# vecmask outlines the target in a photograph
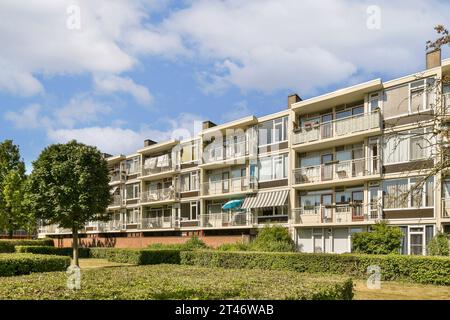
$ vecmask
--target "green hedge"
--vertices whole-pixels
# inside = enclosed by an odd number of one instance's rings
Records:
[[[45,254],[63,256],[67,256],[72,257],[73,249],[70,247],[63,247],[63,248],[47,246],[16,246],[15,248],[17,253],[26,253],[41,254]],[[80,258],[90,258],[90,248],[79,248],[78,253]]]
[[[211,251],[183,251],[180,255],[180,264],[210,267],[237,268],[283,270],[313,273],[339,274],[363,278],[367,278],[367,266],[376,265],[380,267],[382,280],[404,280],[422,283],[428,283],[444,285],[450,285],[450,258],[442,257],[411,256],[397,255],[370,255],[348,254],[322,254],[288,253],[242,252]]]
[[[0,246],[4,243],[10,244],[14,246],[49,246],[53,247],[54,243],[53,239],[47,238],[43,239],[1,239],[0,242]]]
[[[0,254],[0,277],[13,276],[41,272],[64,271],[70,264],[70,257],[65,257],[48,255],[44,255],[20,253],[10,253],[6,254]]]
[[[166,264],[180,264],[180,250],[167,250],[165,249],[161,250],[139,249],[127,249],[105,248],[91,248],[90,253],[90,258],[96,258],[107,259],[114,262],[135,264],[137,265]]]
[[[0,241],[0,253],[11,253],[15,252],[15,248],[13,244],[4,241]]]

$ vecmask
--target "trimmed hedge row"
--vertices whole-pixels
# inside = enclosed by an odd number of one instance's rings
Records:
[[[389,255],[330,254],[284,253],[250,252],[238,252],[204,251],[184,251],[180,253],[180,263],[186,265],[192,265],[210,267],[258,269],[284,270],[313,273],[341,274],[361,278],[367,278],[367,266],[376,265],[380,267],[382,280],[404,280],[422,283],[427,283],[443,285],[450,285],[450,258],[444,257]]]
[[[14,246],[49,246],[53,247],[54,243],[53,239],[47,238],[43,239],[1,239],[0,242],[0,248],[4,243]]]
[[[67,256],[72,257],[73,251],[72,247],[63,247],[63,248],[47,246],[16,246],[15,248],[16,252],[21,253],[45,254],[50,255]],[[90,254],[90,248],[79,248],[78,253],[80,258],[89,258]]]
[[[66,257],[45,255],[18,253],[9,253],[7,254],[0,254],[0,277],[14,276],[28,274],[38,272],[65,271],[70,264],[70,258]]]
[[[90,258],[97,258],[106,259],[113,262],[126,263],[141,265],[164,264],[180,264],[180,250],[170,249],[172,250],[164,249],[159,250],[143,249],[127,249],[105,248],[90,248]]]
[[[11,253],[15,252],[15,248],[13,244],[3,241],[0,240],[0,253]]]

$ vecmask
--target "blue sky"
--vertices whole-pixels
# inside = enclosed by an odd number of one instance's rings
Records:
[[[294,92],[305,98],[357,83],[380,77],[386,80],[422,70],[424,66],[425,41],[435,37],[433,25],[449,23],[450,19],[450,1],[359,1],[349,0],[333,1],[263,0],[155,1],[85,0],[37,1],[3,0],[0,4],[0,129],[0,139],[12,139],[19,145],[28,167],[46,145],[73,139],[98,146],[102,151],[114,154],[131,152],[142,146],[144,138],[150,138],[159,141],[170,138],[175,130],[184,128],[192,132],[193,122],[208,119],[220,124],[252,113],[258,116],[286,109],[287,94]],[[443,59],[450,56],[447,47],[443,52]]]

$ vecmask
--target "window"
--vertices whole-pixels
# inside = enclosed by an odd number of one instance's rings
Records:
[[[126,199],[135,199],[139,198],[139,184],[130,184],[126,186]]]
[[[198,160],[198,156],[199,146],[198,141],[194,141],[182,145],[181,150],[181,163],[189,163]]]
[[[261,123],[258,128],[259,136],[259,146],[262,146],[270,144],[282,142],[287,140],[288,120],[288,116],[284,116],[286,117],[279,118]]]
[[[280,155],[267,157],[259,159],[258,164],[259,177],[259,181],[267,181],[272,180],[287,179],[287,173],[288,169],[287,164],[288,160],[287,158],[288,154],[283,154],[285,155]]]
[[[126,161],[126,166],[127,172],[128,174],[132,174],[140,171],[140,159],[139,157],[135,157]]]
[[[139,211],[136,209],[127,209],[126,214],[126,220],[127,224],[134,224],[139,223]]]
[[[380,94],[378,93],[374,93],[370,95],[369,103],[370,111],[372,112],[378,109],[379,107],[380,98]]]
[[[384,155],[383,160],[384,164],[389,164],[405,162],[424,159],[427,158],[430,153],[429,151],[433,144],[432,136],[427,129],[420,129],[400,132],[391,135],[384,138],[384,144],[383,149]]]
[[[416,183],[418,183],[420,178],[399,179],[391,180],[387,180],[383,182],[383,201],[384,209],[414,208],[432,207],[434,204],[434,178],[430,177],[422,184],[421,188],[409,192]]]
[[[196,171],[181,175],[181,188],[182,192],[193,191],[198,190],[199,187],[198,172]]]

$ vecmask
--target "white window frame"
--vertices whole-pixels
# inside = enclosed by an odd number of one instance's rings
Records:
[[[262,157],[258,159],[258,168],[259,168],[261,161],[264,160],[270,159],[271,177],[267,179],[262,179],[260,175],[261,170],[258,169],[258,181],[260,182],[264,182],[271,181],[288,179],[288,172],[283,172],[287,170],[285,170],[286,161],[288,164],[288,153],[282,153],[284,154],[280,154]],[[281,162],[283,173],[283,177],[281,178],[276,178],[274,177],[275,167],[275,159],[279,159],[282,158],[282,164]],[[289,167],[286,169],[289,170]]]
[[[429,206],[426,206],[427,181],[424,182],[422,188],[422,206],[418,207],[416,206],[412,206],[412,196],[411,192],[408,196],[408,207],[402,208],[401,207],[397,208],[384,208],[384,184],[381,185],[381,190],[383,209],[385,211],[411,210],[412,209],[434,209],[436,202],[436,193],[434,192],[435,188],[436,180],[434,176],[433,177],[433,191],[433,205]],[[408,191],[414,184],[412,180],[422,178],[419,176],[414,177],[402,178],[391,179],[387,179],[383,181],[407,180]],[[434,217],[434,212],[433,215]]]
[[[418,129],[414,129],[396,132],[392,134],[383,137],[383,143],[382,147],[383,155],[383,162],[382,160],[383,165],[391,165],[409,162],[412,161],[418,161],[427,159],[426,153],[425,151],[422,158],[412,159],[411,154],[411,136],[414,132],[419,130],[423,130],[424,140],[427,144],[426,135],[429,134],[428,128],[420,128]],[[386,154],[386,148],[387,138],[391,138],[395,136],[399,140],[399,133],[406,133],[409,137],[402,138],[402,142],[406,141],[407,155],[407,159],[404,161],[389,162],[385,162],[388,158],[394,152],[401,152],[397,143],[397,148],[394,150],[388,150],[389,154]],[[430,146],[424,146],[427,147],[432,147]]]
[[[271,142],[269,143],[263,144],[259,144],[259,140],[258,143],[258,147],[263,147],[282,143],[288,141],[289,130],[288,125],[289,127],[289,116],[283,116],[281,117],[263,122],[263,123],[267,122],[271,122],[272,124]],[[282,136],[284,139],[279,141],[275,141],[276,133],[275,129],[277,124],[278,125],[281,124]],[[259,138],[259,133],[260,127],[258,127],[258,136]],[[286,126],[283,125],[286,123]]]

